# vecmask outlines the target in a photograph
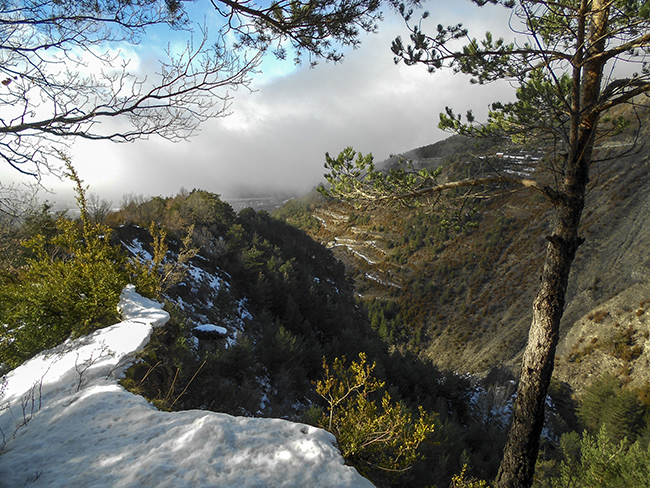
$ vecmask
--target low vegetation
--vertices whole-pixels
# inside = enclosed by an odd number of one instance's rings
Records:
[[[389,393],[384,390],[385,382],[377,379],[372,375],[377,363],[369,364],[366,355],[362,351],[359,355],[359,362],[354,361],[347,367],[344,359],[335,358],[331,368],[325,360],[323,364],[324,378],[316,382],[316,392],[325,400],[326,406],[318,422],[319,426],[335,434],[339,446],[344,457],[372,479],[390,478],[409,470],[416,461],[422,457],[417,448],[434,430],[434,417],[419,407],[418,419],[414,421],[405,404],[393,402]],[[383,389],[383,396],[378,395]]]
[[[115,323],[119,318],[117,307],[121,290],[132,278],[126,257],[118,248],[110,243],[111,229],[104,225],[92,222],[88,216],[83,188],[73,168],[69,166],[70,176],[75,183],[81,218],[77,221],[70,220],[63,215],[51,216],[47,204],[29,217],[21,230],[23,252],[16,257],[13,266],[2,269],[0,285],[0,301],[4,304],[0,311],[0,322],[2,326],[0,345],[0,362],[6,367],[14,368],[42,350],[56,346],[68,338],[88,334],[97,328]]]

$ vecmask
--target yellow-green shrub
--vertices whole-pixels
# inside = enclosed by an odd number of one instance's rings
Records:
[[[418,447],[434,429],[433,416],[424,412],[420,406],[418,420],[413,420],[411,415],[402,404],[393,402],[389,393],[385,392],[379,403],[372,399],[374,393],[383,388],[385,383],[371,376],[376,364],[368,364],[365,353],[359,353],[359,362],[352,362],[349,367],[345,367],[345,358],[336,358],[331,367],[323,360],[324,379],[316,383],[317,393],[328,403],[319,422],[319,426],[331,432],[336,436],[339,447],[345,459],[356,467],[363,473],[379,470],[392,473],[399,473],[408,470],[419,457]]]
[[[0,342],[0,361],[10,367],[15,367],[41,350],[53,347],[69,337],[84,335],[95,329],[118,321],[117,305],[121,291],[128,281],[128,275],[125,268],[125,258],[118,248],[110,244],[110,229],[100,224],[91,223],[83,217],[80,224],[62,217],[56,223],[57,235],[49,239],[40,233],[23,244],[30,252],[31,257],[24,268],[10,280],[6,278],[0,286],[0,300],[4,304],[0,313],[0,321],[3,325]]]

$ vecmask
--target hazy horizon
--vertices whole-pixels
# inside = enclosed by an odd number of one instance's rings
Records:
[[[490,102],[512,99],[514,90],[507,82],[472,86],[468,77],[445,70],[430,75],[423,66],[395,65],[389,45],[396,36],[409,37],[402,18],[386,8],[384,21],[379,24],[379,34],[361,35],[362,46],[356,50],[344,49],[345,57],[341,64],[322,63],[312,70],[307,66],[294,66],[291,61],[276,61],[268,53],[262,68],[263,73],[253,77],[252,92],[243,89],[233,92],[232,115],[204,123],[195,137],[174,144],[156,137],[127,144],[79,140],[70,148],[72,163],[91,192],[117,206],[124,195],[173,196],[181,189],[201,189],[222,195],[225,200],[239,195],[284,193],[304,194],[323,181],[325,152],[336,155],[349,145],[364,154],[373,153],[376,161],[442,140],[450,135],[437,129],[438,115],[448,105],[461,114],[472,108],[478,120],[484,119]],[[437,24],[451,25],[462,21],[475,36],[483,35],[486,30],[506,35],[508,11],[491,5],[480,8],[464,2],[434,1],[424,5],[431,13],[424,30],[433,33]],[[41,195],[41,200],[73,202],[73,184],[46,176],[42,183],[56,193]],[[133,53],[135,66],[150,65],[145,44]],[[3,184],[19,180],[18,175],[7,167],[0,169],[0,180]],[[149,44],[157,41],[152,34]]]

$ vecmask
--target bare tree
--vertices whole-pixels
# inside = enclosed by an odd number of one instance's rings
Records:
[[[312,64],[319,58],[336,61],[342,58],[335,45],[359,45],[359,31],[373,32],[380,17],[380,0],[342,0],[274,1],[266,7],[249,0],[211,0],[212,5],[221,15],[222,25],[211,26],[216,42],[209,41],[207,26],[200,29],[180,52],[168,49],[155,75],[142,75],[118,49],[139,44],[148,29],[159,26],[190,32],[193,27],[184,8],[184,0],[0,0],[0,159],[20,172],[37,178],[51,167],[51,162],[76,138],[129,142],[156,134],[174,142],[191,136],[199,124],[211,118],[228,115],[232,89],[249,86],[250,77],[268,49],[281,58],[286,56],[285,45],[290,44],[298,62],[306,52]]]
[[[97,194],[89,193],[87,199],[87,204],[89,216],[91,220],[96,223],[105,223],[106,217],[110,214],[112,207],[112,203],[106,200],[100,198]]]
[[[0,185],[0,217],[4,223],[8,222],[12,225],[24,217],[25,214],[34,209],[36,201],[37,188],[33,185],[23,185],[13,184],[11,185]]]
[[[137,44],[148,28],[162,24],[174,29],[188,28],[188,19],[177,2],[152,0],[138,1],[7,0],[0,2],[0,143],[0,157],[8,164],[22,173],[37,176],[49,167],[51,159],[75,138],[128,142],[155,134],[171,140],[179,140],[191,136],[199,124],[210,118],[227,115],[230,98],[229,91],[249,84],[248,76],[259,62],[259,54],[248,58],[230,53],[221,40],[209,46],[207,30],[202,29],[196,42],[189,41],[183,50],[177,53],[167,49],[167,59],[162,60],[155,76],[136,75],[135,70],[116,48],[128,44]],[[118,117],[129,124],[105,123]]]

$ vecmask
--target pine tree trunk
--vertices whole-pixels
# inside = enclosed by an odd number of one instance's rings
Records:
[[[555,203],[556,221],[547,249],[540,287],[533,304],[533,317],[527,344],[522,361],[517,396],[513,409],[513,422],[509,432],[502,460],[495,483],[495,488],[529,488],[532,484],[544,419],[544,409],[548,387],[551,379],[570,270],[577,249],[583,241],[578,235],[581,216],[583,210],[599,114],[596,108],[599,101],[604,64],[598,54],[604,52],[610,4],[605,0],[582,0],[580,9],[577,36],[577,48],[574,61],[569,151],[564,168],[564,176],[559,193],[560,197]]]
[[[577,234],[582,208],[582,204],[576,201],[576,206],[566,205],[562,210],[548,243],[545,262],[539,290],[533,304],[533,318],[527,345],[522,362],[518,389],[513,412],[513,422],[507,441],[495,486],[499,488],[519,488],[531,486],[539,447],[539,442],[544,422],[544,409],[548,387],[551,379],[554,364],[555,352],[559,337],[559,327],[563,312],[570,269],[580,242]]]
[[[540,286],[533,304],[533,317],[526,348],[522,360],[517,396],[514,403],[512,425],[508,435],[503,457],[495,483],[495,488],[528,488],[532,485],[540,438],[544,422],[544,409],[547,392],[554,366],[555,352],[559,339],[560,322],[563,314],[570,270],[578,248],[583,241],[578,234],[585,198],[593,149],[593,139],[598,121],[598,114],[582,120],[564,169],[564,180],[555,206],[556,218],[552,235],[547,236],[548,242]]]

